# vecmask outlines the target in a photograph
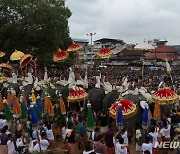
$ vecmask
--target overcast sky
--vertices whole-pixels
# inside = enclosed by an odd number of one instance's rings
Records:
[[[153,40],[152,39],[156,38],[161,39],[167,39],[169,44],[180,44],[180,0],[66,0],[66,6],[71,10],[72,14],[69,20],[70,35],[73,38],[91,39],[85,34],[92,32],[96,32],[96,36],[93,36],[93,40],[104,38],[115,38],[124,40],[127,43],[136,43],[143,42],[144,38]]]

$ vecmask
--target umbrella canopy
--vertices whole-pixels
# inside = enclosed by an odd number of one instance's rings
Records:
[[[23,56],[20,61],[20,67],[22,68],[28,65],[32,60],[32,56],[29,54],[27,54]]]
[[[163,88],[156,91],[152,96],[152,98],[154,102],[159,101],[159,104],[162,105],[167,105],[176,103],[179,99],[178,95],[173,91],[171,89],[166,87],[167,88]]]
[[[73,42],[73,44],[68,47],[67,52],[75,52],[79,51],[84,50],[84,47],[82,45],[78,44],[77,44]]]
[[[0,58],[6,55],[5,54],[5,53],[1,51],[0,52]]]
[[[114,102],[111,106],[109,110],[109,113],[112,118],[116,119],[116,117],[118,106],[117,107],[118,103],[116,102],[118,102],[123,105],[121,107],[124,119],[127,119],[133,116],[137,113],[137,109],[136,105],[132,102],[128,100],[124,99],[121,99],[121,100]]]
[[[12,66],[8,63],[1,63],[0,66],[1,67],[6,69],[10,71],[13,70]]]
[[[67,61],[67,59],[69,55],[65,50],[64,50],[59,49],[53,56],[53,61],[56,62],[64,62],[66,59]]]
[[[97,57],[102,58],[108,58],[112,55],[112,51],[108,48],[104,48],[100,50],[96,55]]]
[[[14,61],[15,60],[20,60],[25,54],[23,52],[15,50],[16,51],[12,53],[10,57],[10,60]]]
[[[75,90],[70,93],[68,97],[68,101],[71,102],[79,102],[87,99],[88,98],[88,94],[83,90],[81,89],[77,89],[79,90]]]

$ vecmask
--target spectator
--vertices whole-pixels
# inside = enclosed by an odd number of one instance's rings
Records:
[[[150,153],[151,154],[152,154],[153,144],[151,142],[152,139],[151,136],[147,136],[146,139],[145,143],[142,144],[142,148],[143,154],[146,152],[144,151],[149,151]]]
[[[13,141],[12,138],[12,134],[8,134],[8,140],[7,144],[8,150],[8,154],[16,154],[15,146]]]
[[[114,154],[115,152],[113,141],[114,132],[112,131],[112,127],[110,126],[108,126],[108,130],[109,131],[105,132],[104,137],[105,137],[106,151],[107,154]]]
[[[104,154],[106,154],[106,148],[102,141],[103,136],[101,133],[98,137],[98,140],[94,142],[94,148],[95,146],[94,150],[95,149],[94,151],[97,153]]]
[[[66,138],[68,145],[68,149],[70,154],[76,154],[76,144],[75,146],[76,138],[75,133],[73,129],[72,128],[72,124],[68,124],[68,128],[69,130],[66,136]]]

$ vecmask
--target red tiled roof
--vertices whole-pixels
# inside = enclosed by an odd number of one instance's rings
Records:
[[[159,45],[155,50],[155,52],[160,53],[174,53],[175,51],[172,47],[164,45]]]
[[[160,53],[155,53],[157,54],[153,53],[147,53],[146,55],[145,53],[145,58],[148,59],[160,59],[164,61],[168,61],[171,59],[169,57],[164,54]]]

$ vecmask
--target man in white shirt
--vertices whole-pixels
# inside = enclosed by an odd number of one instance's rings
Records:
[[[46,133],[44,132],[41,133],[41,138],[39,142],[40,143],[38,143],[34,146],[34,150],[32,151],[36,152],[45,151],[48,149],[49,143],[47,139],[45,139],[46,135]]]
[[[14,143],[12,140],[12,134],[8,134],[8,140],[7,144],[8,150],[8,154],[15,154],[16,152],[15,148]]]
[[[151,154],[152,154],[153,144],[151,142],[151,137],[149,136],[146,137],[146,142],[142,144],[142,148],[143,154],[146,152],[144,151],[149,151],[150,153]]]

